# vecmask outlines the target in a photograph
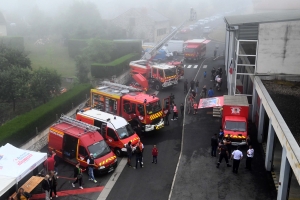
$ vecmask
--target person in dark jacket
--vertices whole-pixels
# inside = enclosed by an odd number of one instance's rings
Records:
[[[211,151],[211,155],[212,157],[216,157],[216,151],[219,143],[218,142],[217,134],[213,134],[215,135],[211,138],[211,149],[212,147]]]
[[[219,159],[216,167],[219,168],[221,161],[222,163],[223,158],[225,159],[227,166],[227,167],[231,167],[231,166],[228,161],[229,156],[228,151],[226,147],[223,142],[222,140],[220,147],[219,145],[219,149],[220,153],[219,155]]]
[[[143,168],[142,159],[142,149],[140,149],[140,145],[139,147],[137,144],[135,152],[136,156],[136,164],[134,168],[135,169],[137,169],[138,165],[138,163],[140,163],[140,167]]]
[[[194,88],[195,83],[193,79],[190,83],[190,87],[192,91]]]
[[[76,165],[76,167],[74,169],[74,176],[75,180],[72,184],[73,187],[75,187],[75,184],[79,182],[79,188],[82,189],[83,189],[82,184],[82,172],[86,170],[84,170],[80,168],[80,164],[79,161]]]
[[[180,108],[181,115],[183,118],[184,112],[184,107],[183,103],[181,103]]]
[[[42,187],[45,192],[45,200],[50,200],[50,188],[49,175],[47,175],[43,178],[45,179],[42,181]]]
[[[128,159],[127,157],[127,163],[128,167],[132,167],[131,163],[132,153],[132,148],[130,140],[126,146],[127,154]]]
[[[203,93],[203,98],[206,98],[207,94],[207,89],[205,84],[202,89]]]
[[[55,197],[58,197],[56,189],[57,185],[57,177],[55,172],[53,171],[51,171],[50,174],[49,182],[50,184],[50,200],[52,197],[52,192],[54,193]]]

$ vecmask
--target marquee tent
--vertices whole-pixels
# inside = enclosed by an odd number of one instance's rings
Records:
[[[0,197],[15,184],[17,183],[29,173],[47,159],[47,154],[45,153],[36,152],[17,148],[8,143],[0,148],[0,183],[1,181],[0,188]]]

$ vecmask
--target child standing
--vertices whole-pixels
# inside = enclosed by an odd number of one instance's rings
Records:
[[[151,162],[157,164],[158,148],[157,150],[156,144],[155,146],[154,144],[152,151],[153,161]]]
[[[204,75],[204,77],[205,79],[207,74],[205,70]]]

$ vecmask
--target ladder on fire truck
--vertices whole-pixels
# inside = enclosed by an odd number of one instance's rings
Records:
[[[153,57],[154,57],[157,51],[161,48],[171,39],[172,39],[172,37],[176,35],[179,29],[180,31],[181,27],[183,27],[186,22],[185,20],[181,25],[180,25],[168,35],[157,44],[154,47],[151,51],[147,52],[142,56],[141,60],[149,60]]]
[[[107,86],[112,89],[119,90],[120,90],[122,94],[122,90],[128,90],[128,92],[141,92],[142,90],[131,86],[121,85],[123,84],[114,83],[107,81],[103,81],[102,84],[102,86]]]
[[[99,127],[98,127],[91,125],[88,124],[70,117],[62,114],[59,120],[57,121],[60,122],[65,122],[71,124],[71,125],[79,127],[85,129],[85,132],[83,134],[91,131],[95,131],[99,130]]]

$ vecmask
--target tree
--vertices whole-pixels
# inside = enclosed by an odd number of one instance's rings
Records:
[[[98,37],[102,35],[104,31],[102,28],[102,22],[101,17],[96,5],[90,2],[75,1],[66,12],[66,14],[61,16],[59,20],[60,22],[60,28],[64,37],[69,38],[86,39]]]
[[[58,73],[54,70],[48,70],[50,69],[40,67],[40,68],[34,71],[31,77],[30,82],[30,96],[31,98],[46,103],[50,98],[51,100],[52,96],[60,94],[61,80],[61,76],[57,74]]]
[[[31,62],[30,60],[24,52],[14,49],[4,46],[6,45],[1,44],[0,47],[0,72],[8,69],[13,66],[19,67],[20,68],[31,69]]]
[[[88,74],[90,70],[89,71],[90,66],[90,62],[87,56],[83,55],[78,55],[75,59],[76,63],[77,73],[76,73],[79,83],[88,83],[89,81]]]
[[[105,41],[97,39],[92,39],[88,41],[88,47],[86,47],[83,51],[83,55],[87,56],[89,60],[93,63],[106,63],[111,61],[111,55],[113,51],[114,46],[112,41]]]
[[[13,107],[13,111],[15,111],[16,103],[18,100],[22,100],[26,98],[28,89],[28,84],[30,77],[30,71],[27,69],[21,68],[18,66],[9,66],[11,67],[5,70],[0,73],[0,99],[3,101],[8,102],[12,102]]]

